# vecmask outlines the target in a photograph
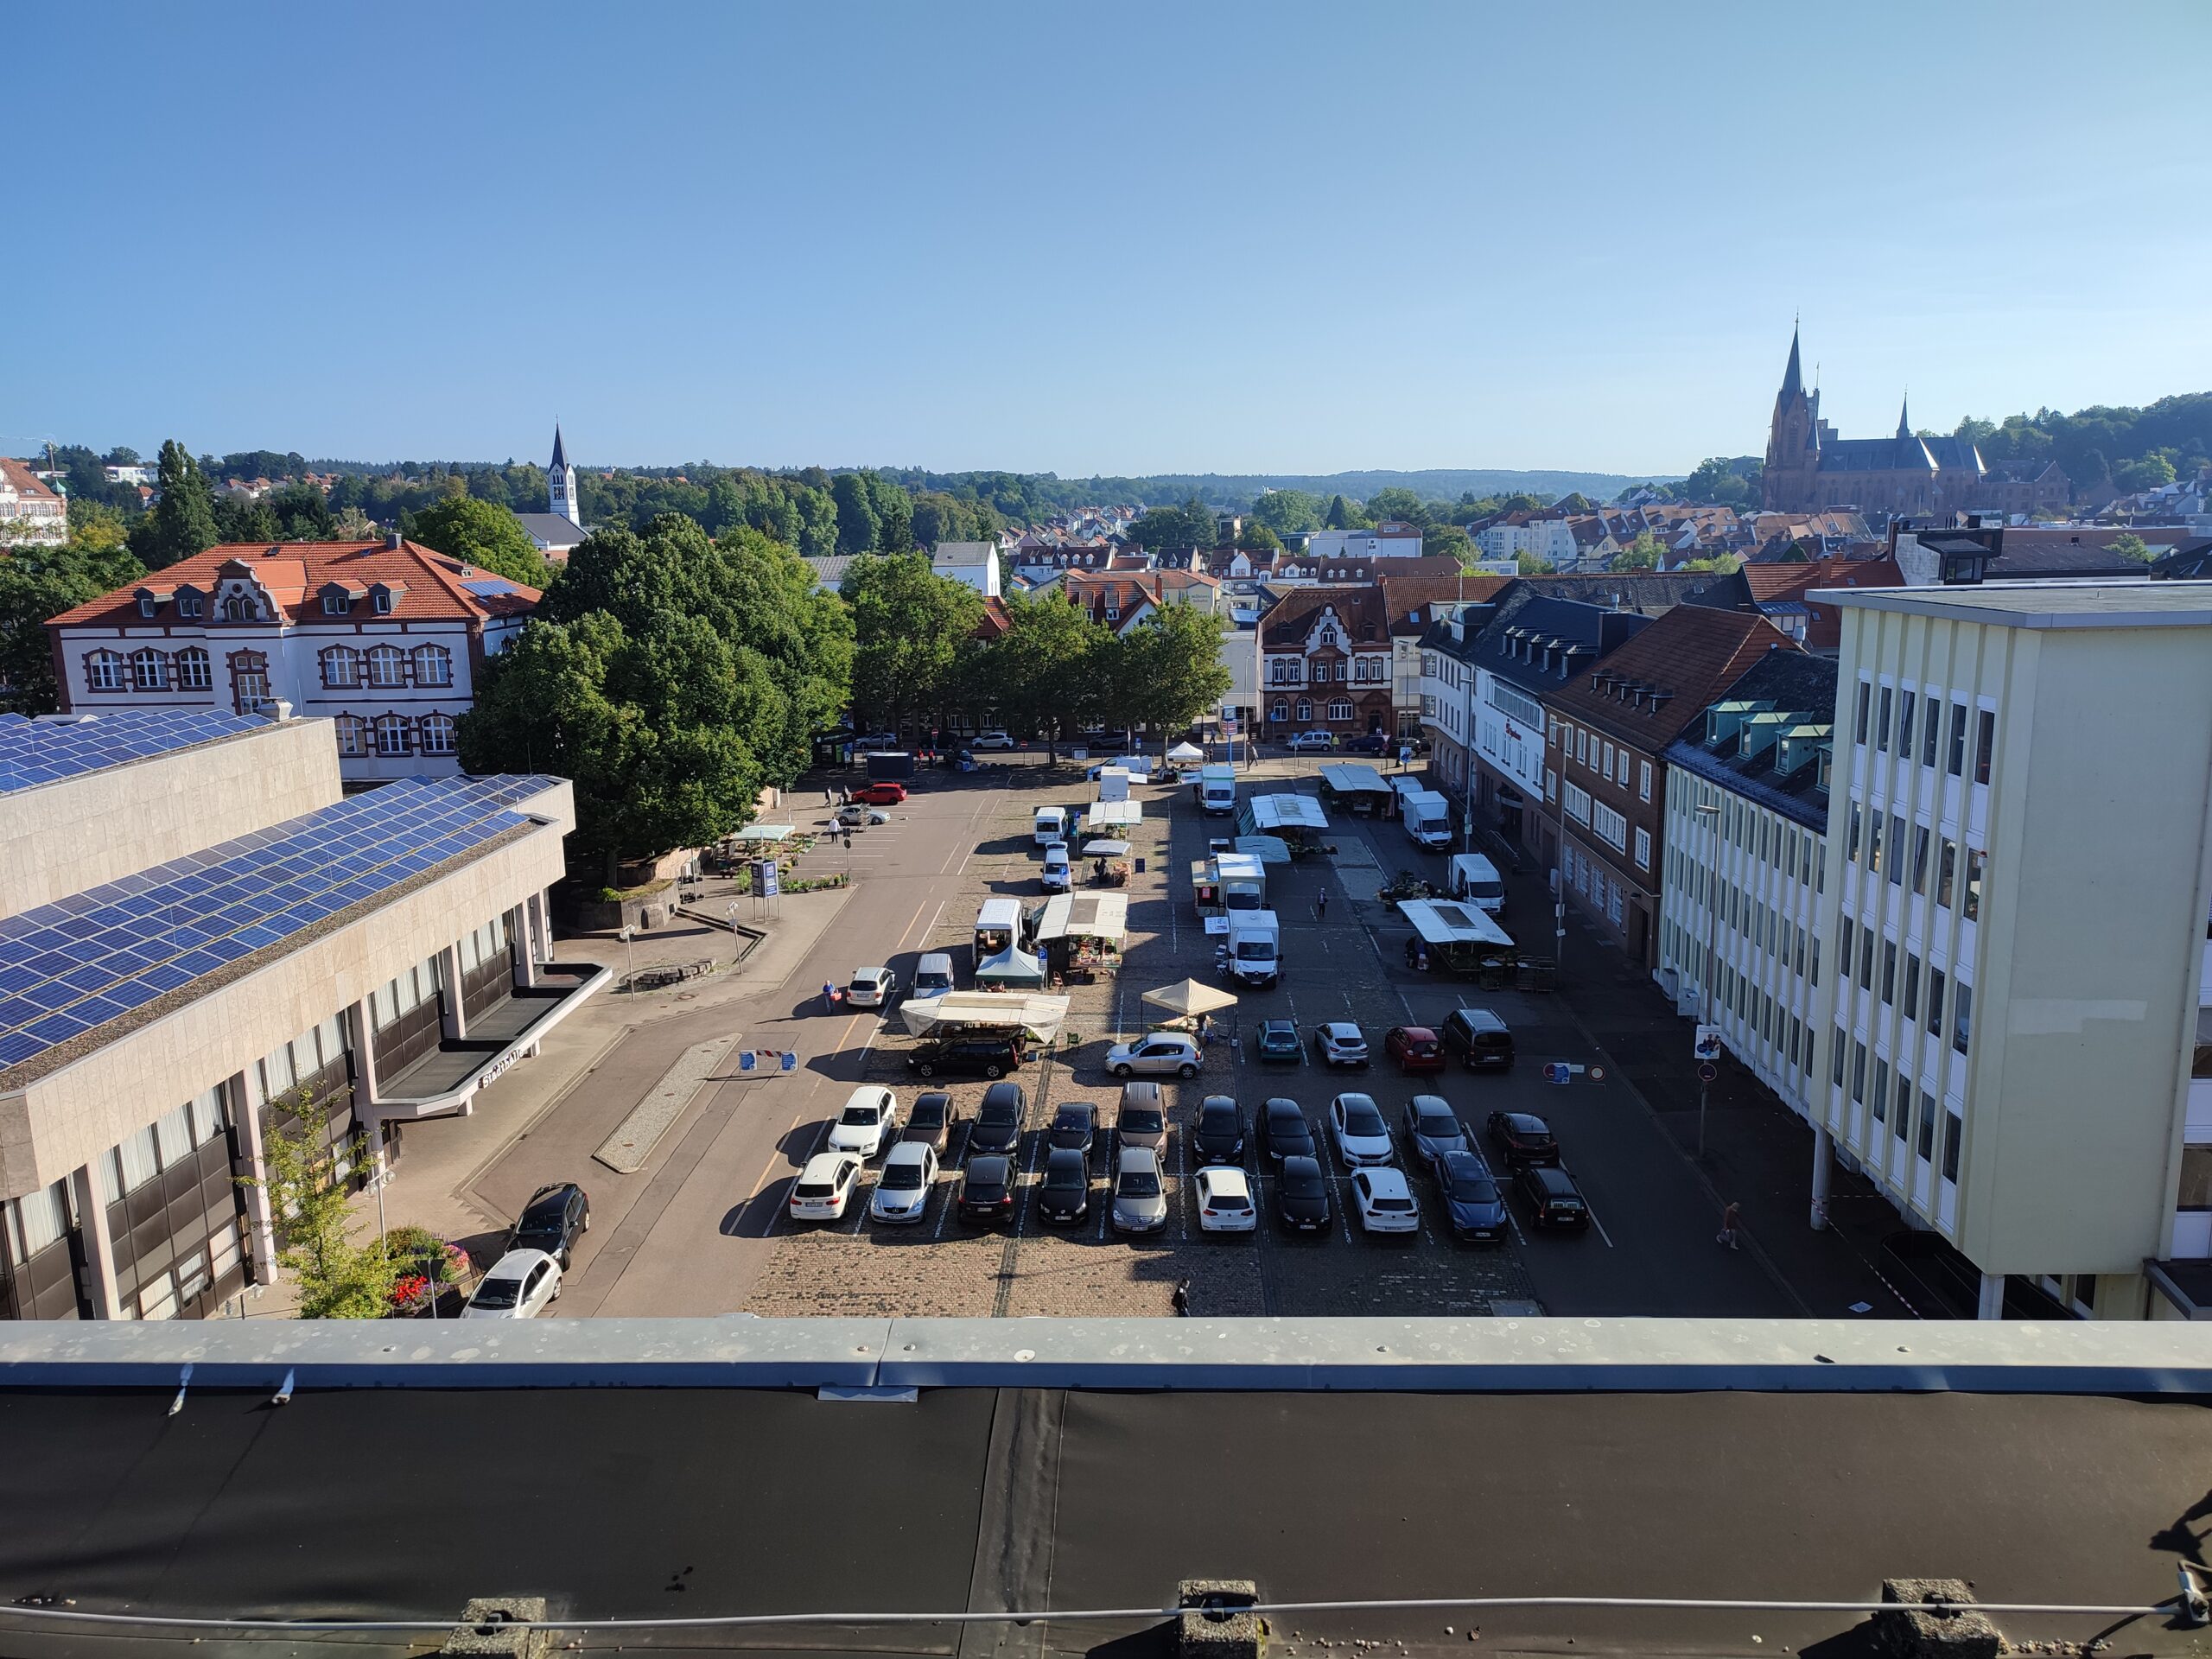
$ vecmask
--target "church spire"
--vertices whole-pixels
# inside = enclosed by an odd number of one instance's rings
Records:
[[[1797,325],[1793,321],[1792,340],[1781,395],[1785,399],[1799,395],[1802,389],[1799,336]]]
[[[556,435],[552,456],[548,471],[549,509],[552,514],[567,519],[581,527],[582,522],[576,469],[567,460],[560,426],[556,420]]]
[[[1908,440],[1914,436],[1909,419],[1909,393],[1904,402],[1901,403],[1900,418],[1896,435],[1899,440]]]
[[[567,464],[560,425],[556,420],[556,435],[549,471],[558,471],[566,467]]]

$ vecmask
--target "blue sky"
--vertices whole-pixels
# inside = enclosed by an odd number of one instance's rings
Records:
[[[2203,4],[1727,6],[1434,4],[443,4],[63,6],[43,12],[10,86],[17,240],[0,281],[13,339],[0,391],[0,449],[52,438],[151,449],[169,435],[203,452],[263,446],[352,459],[542,457],[556,414],[590,463],[905,464],[1088,474],[1495,466],[1681,473],[1706,454],[1758,451],[1796,312],[1844,434],[1887,432],[1908,384],[1916,424],[2212,388],[2201,98],[2212,14]]]

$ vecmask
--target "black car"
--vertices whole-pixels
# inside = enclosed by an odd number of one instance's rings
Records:
[[[1244,1150],[1244,1126],[1241,1109],[1232,1097],[1223,1096],[1208,1096],[1200,1106],[1193,1137],[1198,1160],[1200,1164],[1236,1164],[1242,1161]]]
[[[1071,1149],[1086,1159],[1094,1147],[1097,1118],[1097,1108],[1094,1103],[1086,1102],[1065,1102],[1056,1108],[1047,1135],[1048,1146],[1054,1149]]]
[[[1514,1039],[1510,1027],[1497,1014],[1488,1009],[1461,1007],[1446,1016],[1439,1030],[1446,1052],[1458,1055],[1462,1064],[1469,1070],[1511,1070],[1515,1055]]]
[[[943,1075],[979,1076],[996,1079],[1020,1067],[1023,1056],[1019,1045],[1006,1039],[974,1039],[921,1043],[907,1055],[907,1068],[924,1077]]]
[[[953,1116],[951,1097],[943,1091],[930,1090],[917,1096],[900,1135],[902,1141],[922,1141],[941,1154],[947,1149]]]
[[[575,1183],[560,1183],[540,1187],[527,1202],[506,1243],[506,1250],[528,1249],[542,1250],[556,1258],[564,1270],[570,1266],[574,1246],[580,1235],[589,1228],[589,1200],[583,1188]]]
[[[1428,1158],[1428,1167],[1440,1193],[1453,1234],[1459,1237],[1480,1242],[1503,1242],[1509,1225],[1504,1203],[1496,1180],[1479,1160],[1466,1151],[1446,1149]]]
[[[1329,1183],[1315,1157],[1300,1154],[1285,1157],[1275,1185],[1277,1222],[1286,1231],[1325,1232],[1332,1224]]]
[[[1079,1223],[1088,1213],[1090,1179],[1087,1159],[1083,1152],[1071,1147],[1053,1147],[1048,1154],[1045,1173],[1038,1191],[1039,1211],[1044,1221],[1070,1224]]]
[[[1562,1227],[1579,1230],[1588,1226],[1591,1217],[1587,1205],[1573,1178],[1557,1165],[1532,1165],[1522,1167],[1516,1177],[1515,1186],[1530,1209],[1533,1224],[1539,1229]]]
[[[1280,1164],[1293,1157],[1315,1158],[1318,1151],[1309,1122],[1298,1102],[1284,1097],[1268,1098],[1261,1109],[1260,1129],[1265,1149],[1270,1159]]]
[[[1486,1122],[1489,1135],[1510,1170],[1529,1166],[1555,1166],[1560,1162],[1560,1148],[1543,1119],[1530,1114],[1496,1110],[1489,1114]]]
[[[971,1160],[976,1154],[1001,1154],[1013,1153],[1019,1141],[1026,1107],[1026,1095],[1019,1084],[1008,1082],[992,1084],[985,1092],[968,1140],[967,1151]]]
[[[974,1225],[997,1225],[1011,1218],[1014,1208],[1013,1163],[1007,1156],[996,1154],[969,1158],[963,1173],[955,1206],[961,1221]]]

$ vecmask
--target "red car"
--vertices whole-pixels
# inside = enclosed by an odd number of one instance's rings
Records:
[[[1446,1059],[1440,1041],[1435,1031],[1427,1027],[1401,1026],[1389,1028],[1385,1038],[1385,1053],[1396,1062],[1402,1074],[1440,1072],[1446,1069]]]
[[[889,805],[903,803],[909,794],[905,785],[895,781],[880,780],[855,791],[853,798],[855,801],[874,805]]]

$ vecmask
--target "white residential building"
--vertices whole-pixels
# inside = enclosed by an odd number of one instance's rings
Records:
[[[1577,550],[1574,535],[1564,515],[1522,523],[1501,523],[1490,525],[1473,536],[1475,545],[1488,560],[1515,561],[1522,555],[1531,556],[1561,569],[1573,565]]]
[[[28,463],[10,458],[0,458],[0,544],[59,544],[67,538],[66,499],[34,474]]]
[[[1421,556],[1422,538],[1419,527],[1396,522],[1385,522],[1371,529],[1314,531],[1306,539],[1302,552],[1308,560],[1366,558],[1417,557]]]
[[[932,569],[938,575],[963,582],[988,598],[1002,597],[1000,566],[996,544],[992,542],[939,542],[932,555]]]

